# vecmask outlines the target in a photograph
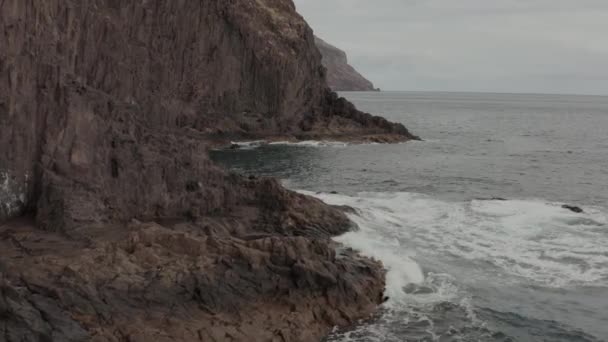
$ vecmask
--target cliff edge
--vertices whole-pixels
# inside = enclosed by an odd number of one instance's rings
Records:
[[[363,76],[353,67],[349,64],[347,54],[342,50],[315,36],[315,43],[322,56],[322,62],[327,71],[327,82],[330,88],[335,91],[377,91],[372,82],[367,79]]]
[[[382,266],[349,250],[337,255],[330,237],[347,231],[352,225],[344,213],[317,200],[285,190],[274,179],[241,178],[215,166],[206,155],[209,148],[236,139],[286,137],[293,139],[321,138],[363,141],[403,141],[415,138],[405,127],[362,112],[327,88],[325,73],[311,30],[295,10],[292,0],[194,0],[172,1],[57,0],[39,1],[4,0],[0,2],[0,240],[0,336],[7,341],[241,341],[250,340],[317,341],[335,325],[346,326],[371,313],[381,301],[384,284]]]

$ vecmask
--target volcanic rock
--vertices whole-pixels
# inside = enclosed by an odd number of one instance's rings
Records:
[[[283,189],[276,180],[235,176],[214,165],[206,154],[211,147],[239,139],[289,136],[298,139],[331,138],[354,141],[377,139],[388,142],[416,139],[404,126],[362,112],[329,90],[311,29],[295,10],[292,0],[189,0],[175,1],[55,0],[40,1],[0,0],[0,256],[0,338],[9,341],[245,341],[317,341],[335,325],[348,325],[369,314],[382,300],[383,272],[379,263],[351,254],[336,259],[331,236],[345,232],[353,226],[343,212],[318,200]]]

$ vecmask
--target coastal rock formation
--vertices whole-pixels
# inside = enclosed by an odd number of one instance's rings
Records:
[[[0,275],[0,341],[318,341],[332,326],[350,324],[363,315],[371,313],[382,298],[383,272],[378,264],[349,252],[337,255],[330,240],[260,232],[255,234],[239,220],[227,218],[214,218],[191,223],[163,224],[135,222],[125,226],[90,227],[67,238],[32,228],[28,222],[15,221],[0,229],[0,247],[3,251]]]
[[[296,12],[292,0],[192,0],[174,1],[56,0],[40,1],[0,0],[0,248],[0,338],[9,341],[176,341],[272,340],[315,341],[336,325],[347,325],[369,314],[382,299],[383,273],[379,264],[349,252],[336,257],[330,237],[352,228],[344,213],[317,200],[283,189],[276,180],[246,179],[215,166],[206,155],[209,148],[236,139],[287,137],[293,139],[319,138],[389,142],[415,139],[405,127],[361,112],[329,90],[311,29]]]
[[[345,52],[315,36],[315,43],[322,55],[322,62],[327,71],[327,80],[329,87],[335,91],[377,91],[372,82],[368,80],[349,64],[347,56]]]

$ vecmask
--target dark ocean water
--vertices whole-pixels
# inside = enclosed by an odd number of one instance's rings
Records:
[[[346,331],[336,331],[328,341],[608,341],[608,97],[544,95],[429,93],[385,93],[344,93],[361,109],[403,123],[426,141],[392,145],[347,145],[333,142],[247,146],[242,150],[214,152],[212,157],[237,172],[280,177],[288,187],[316,196],[329,203],[349,205],[358,209],[358,214],[350,216],[361,229],[335,239],[383,262],[388,270],[386,291],[390,299],[376,318]],[[586,212],[577,214],[562,208],[565,203],[581,206]]]

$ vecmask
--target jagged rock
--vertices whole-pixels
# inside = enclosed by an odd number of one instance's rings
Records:
[[[344,213],[317,200],[285,190],[275,180],[230,175],[210,161],[206,153],[211,147],[240,138],[294,137],[393,142],[417,138],[403,126],[362,112],[329,90],[311,29],[296,12],[292,0],[192,0],[174,1],[54,0],[42,1],[0,0],[0,175],[10,186],[0,186],[0,223],[12,220],[0,227],[0,337],[22,341],[81,340],[106,341],[188,341],[259,340],[316,341],[335,325],[347,325],[369,314],[382,299],[383,274],[378,263],[351,254],[335,259],[329,237],[347,231],[352,225]],[[23,213],[33,216],[32,222],[12,221]]]
[[[351,324],[382,302],[383,272],[377,263],[357,256],[353,252],[337,257],[331,240],[274,234],[246,240],[221,228],[230,222],[209,220],[204,222],[208,229],[195,224],[178,224],[166,227],[151,222],[111,228],[86,228],[68,240],[59,234],[40,232],[26,221],[0,228],[0,247],[3,252],[0,291],[0,336],[9,336],[8,341],[173,341],[224,340],[229,335],[236,341],[271,341],[279,330],[286,341],[317,341],[333,326]],[[24,257],[23,250],[28,250],[28,257]]]
[[[582,213],[585,211],[581,208],[576,206],[570,205],[563,205],[562,208],[565,209],[569,210],[575,213]]]
[[[305,139],[327,137],[356,140],[371,136],[384,136],[385,141],[400,141],[415,138],[402,126],[358,111],[347,101],[338,97],[327,88],[320,55],[314,46],[314,36],[290,0],[194,1],[169,2],[157,0],[121,4],[108,0],[52,0],[41,2],[7,0],[0,3],[0,25],[5,33],[0,38],[0,100],[3,115],[0,124],[0,172],[5,173],[24,194],[23,205],[37,210],[40,223],[51,229],[87,222],[102,222],[120,219],[182,216],[187,211],[211,212],[223,211],[227,204],[235,201],[233,189],[224,189],[223,172],[213,167],[204,153],[215,141],[238,137],[264,137],[292,135]],[[203,183],[204,194],[184,193],[184,183],[195,178]],[[202,206],[196,196],[206,197]]]

